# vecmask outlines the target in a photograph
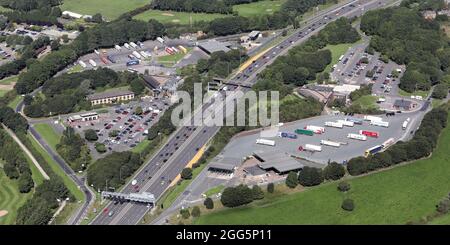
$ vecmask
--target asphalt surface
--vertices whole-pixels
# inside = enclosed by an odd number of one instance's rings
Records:
[[[135,178],[139,182],[144,184],[140,190],[154,194],[156,199],[159,199],[168,186],[168,182],[163,182],[162,178],[170,180],[175,178],[192,158],[195,154],[198,148],[206,144],[215,134],[220,127],[203,127],[197,127],[197,131],[193,133],[175,153],[173,153],[175,143],[179,141],[175,136],[182,136],[188,127],[181,127],[169,140],[167,146],[162,149],[147,163],[143,169],[138,172]],[[270,50],[263,56],[259,58],[243,71],[242,74],[239,74],[230,82],[250,87],[254,84],[257,73],[265,67],[273,62],[275,58],[286,53],[289,49],[310,37],[312,33],[316,33],[326,25],[330,20],[324,20],[322,15],[320,15],[298,30],[279,45]],[[111,202],[107,207],[108,211],[114,211],[114,214],[110,217],[105,213],[101,212],[92,223],[95,225],[118,224],[125,225],[138,224],[142,218],[149,209],[146,205],[127,203],[113,205]],[[340,16],[352,17],[357,16],[368,10],[383,7],[383,0],[376,1],[364,0],[354,1],[355,7],[350,6],[350,4],[336,8],[327,13],[333,20]],[[163,167],[156,165],[162,158],[160,154],[168,151],[172,152],[174,156],[167,160]],[[145,179],[146,170],[152,169],[161,167],[156,174],[150,178]],[[133,188],[129,182],[122,192],[131,192]],[[244,89],[240,86],[237,90]],[[360,8],[358,2],[362,5]],[[206,104],[203,110],[207,108]],[[362,6],[364,10],[361,10]]]

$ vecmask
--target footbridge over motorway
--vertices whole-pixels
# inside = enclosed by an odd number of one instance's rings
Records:
[[[102,191],[101,195],[102,199],[108,199],[119,200],[135,202],[139,203],[150,204],[151,204],[153,207],[156,201],[156,200],[153,194],[149,193],[150,192],[136,193],[131,193],[127,194],[115,192],[112,192]]]

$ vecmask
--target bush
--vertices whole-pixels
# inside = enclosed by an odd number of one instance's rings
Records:
[[[341,208],[347,211],[353,211],[354,209],[354,201],[351,199],[345,199],[342,203],[341,207],[343,207]]]
[[[98,136],[95,130],[93,129],[88,129],[84,131],[84,133],[85,139],[92,142],[92,141],[96,141],[98,140]]]
[[[345,175],[345,171],[344,167],[336,162],[330,162],[325,168],[323,172],[324,172],[324,178],[328,180],[337,180],[341,178]]]
[[[20,193],[26,193],[30,192],[33,187],[34,187],[34,183],[33,181],[30,173],[23,173],[25,174],[21,174],[18,180],[18,185]]]
[[[212,209],[214,208],[214,204],[213,200],[209,197],[208,197],[204,200],[204,204],[207,209]]]
[[[194,206],[192,210],[191,215],[194,217],[199,217],[201,213],[200,208],[198,206]]]
[[[248,187],[249,186],[244,185],[240,185],[235,187],[229,187],[225,188],[222,194],[221,199],[222,204],[226,207],[235,207],[246,204],[251,203],[254,199],[254,195],[253,190]]]
[[[255,200],[259,200],[264,198],[264,194],[262,190],[258,185],[254,185],[252,188],[253,194],[253,199]]]
[[[190,217],[190,213],[188,209],[182,209],[181,208],[180,213],[183,219],[188,219]]]
[[[298,176],[298,180],[301,185],[306,186],[313,186],[318,185],[322,183],[324,179],[323,176],[322,169],[305,166],[300,172]]]
[[[448,211],[450,210],[450,200],[447,198],[443,199],[445,200],[440,201],[438,205],[437,204],[436,208],[439,213],[445,214],[449,212]]]
[[[286,179],[286,185],[290,188],[295,188],[298,184],[298,176],[296,172],[290,171]]]
[[[443,84],[440,84],[436,85],[434,89],[432,94],[432,98],[439,99],[443,99],[447,97],[449,90],[449,88],[447,84],[441,83]]]
[[[350,190],[350,184],[348,182],[342,181],[344,182],[340,182],[338,185],[337,189],[342,192],[346,192]]]
[[[267,186],[267,192],[269,193],[273,193],[275,188],[274,183],[269,183]]]
[[[95,143],[95,148],[98,153],[105,153],[107,151],[106,146],[102,143],[97,143],[99,142]]]
[[[192,177],[192,169],[190,168],[184,168],[181,173],[181,178],[184,179],[191,179]]]

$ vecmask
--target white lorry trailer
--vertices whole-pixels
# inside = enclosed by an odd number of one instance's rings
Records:
[[[309,151],[316,152],[320,152],[322,151],[322,147],[320,146],[309,144],[305,144],[304,150]]]
[[[80,60],[79,62],[78,62],[81,67],[86,68],[87,67],[86,63]]]
[[[381,121],[371,121],[370,124],[371,125],[385,127],[389,127],[389,122]]]
[[[304,128],[308,130],[314,131],[314,133],[320,134],[325,132],[325,128],[323,127],[316,126],[312,125],[308,125]]]
[[[367,140],[367,136],[360,134],[349,133],[347,136],[347,138],[354,139],[358,140],[365,141]]]
[[[337,122],[342,124],[343,126],[352,127],[354,126],[354,122],[345,120],[337,120]]]
[[[137,59],[141,59],[143,57],[136,51],[134,51],[132,52],[133,56],[135,56]]]
[[[338,122],[333,122],[327,121],[329,122],[325,122],[325,126],[330,127],[339,128],[343,128],[343,124]]]
[[[88,61],[93,67],[96,67],[97,65],[95,61],[91,59]]]
[[[275,146],[275,141],[271,140],[263,139],[257,139],[256,142],[258,144],[270,146]]]
[[[380,117],[373,116],[369,115],[365,115],[367,116],[364,116],[364,120],[369,121],[381,121],[384,120]]]
[[[341,143],[337,142],[335,142],[327,140],[321,140],[320,143],[321,145],[325,145],[335,147],[340,147]]]

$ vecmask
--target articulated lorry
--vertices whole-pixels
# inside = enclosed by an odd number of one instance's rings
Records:
[[[292,133],[284,132],[280,132],[279,134],[279,138],[280,137],[284,138],[297,139],[297,135]]]
[[[347,138],[354,139],[358,140],[365,141],[367,140],[367,136],[365,135],[359,134],[349,133],[347,136]]]
[[[337,142],[335,142],[327,140],[321,140],[320,143],[321,145],[325,145],[335,147],[340,147],[341,143]]]
[[[379,137],[379,133],[377,132],[364,130],[360,130],[359,133],[359,134],[364,135],[368,137],[372,137],[377,138]]]
[[[302,135],[314,136],[312,135],[314,135],[314,131],[310,130],[302,129],[297,129],[296,128],[295,133]]]
[[[275,141],[271,140],[263,139],[257,139],[256,142],[258,144],[270,146],[275,146]]]
[[[304,148],[302,149],[305,151],[317,152],[321,152],[322,151],[322,147],[320,146],[315,145],[311,144],[305,144]]]
[[[304,129],[310,130],[317,134],[320,134],[325,132],[325,128],[323,127],[315,126],[311,125],[307,125]]]
[[[325,122],[325,126],[330,127],[339,128],[343,128],[343,124],[338,122]]]
[[[389,122],[381,121],[371,121],[370,124],[371,125],[385,127],[389,127]]]

